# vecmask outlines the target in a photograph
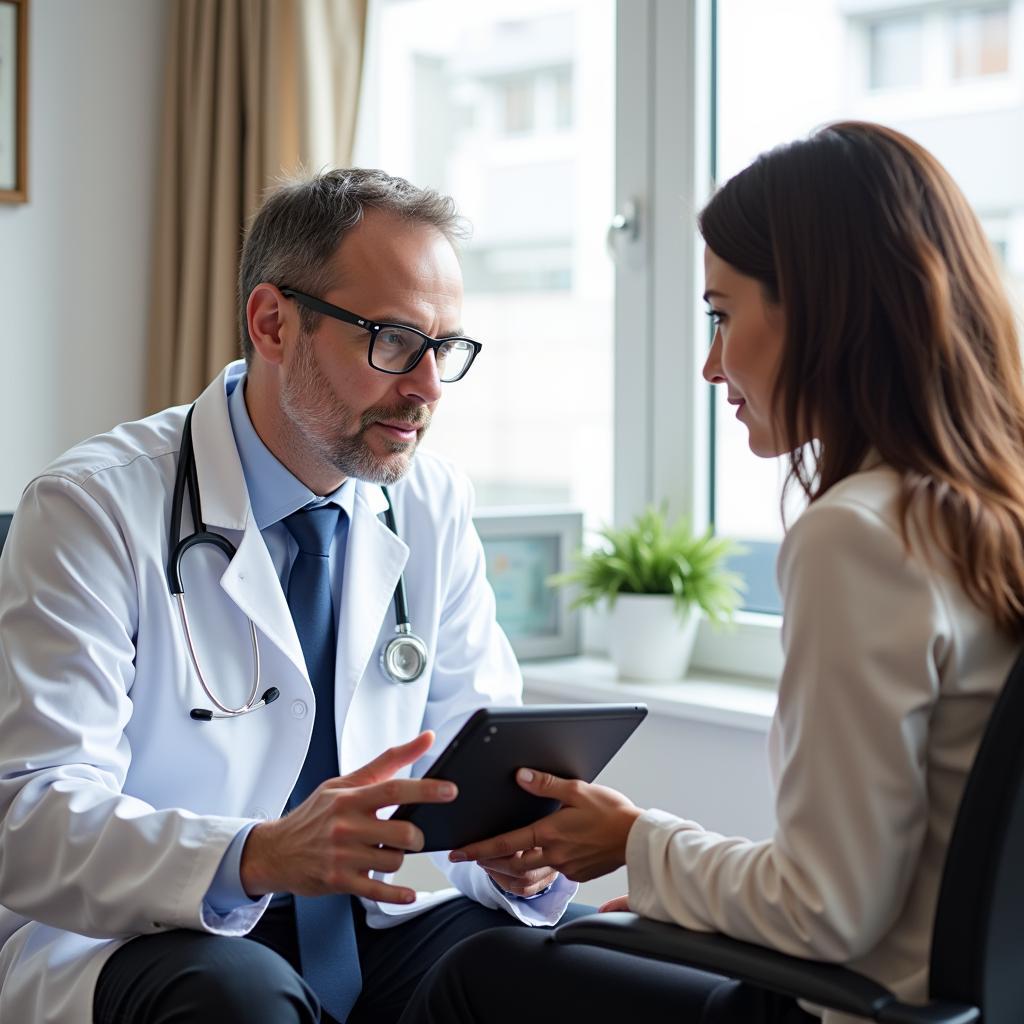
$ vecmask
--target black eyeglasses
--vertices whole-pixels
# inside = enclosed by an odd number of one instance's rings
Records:
[[[446,383],[454,382],[465,376],[482,347],[479,342],[463,337],[435,339],[410,326],[369,320],[323,300],[288,287],[281,287],[283,295],[312,310],[336,319],[365,329],[370,335],[368,358],[370,367],[389,374],[404,374],[414,369],[428,349],[434,351],[440,381]]]

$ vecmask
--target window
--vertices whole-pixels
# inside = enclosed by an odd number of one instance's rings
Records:
[[[500,102],[500,121],[502,133],[506,135],[528,134],[534,130],[535,118],[535,77],[518,77],[496,82],[494,88]]]
[[[1009,70],[1009,40],[1010,30],[1008,6],[1002,5],[997,7],[965,9],[954,12],[952,23],[953,31],[953,76],[959,79],[1005,73]]]
[[[605,249],[604,234],[611,213],[614,160],[615,4],[610,0],[372,0],[355,162],[380,167],[451,194],[474,229],[462,252],[466,292],[463,328],[485,346],[469,377],[447,389],[425,445],[451,457],[472,476],[479,506],[535,504],[579,506],[593,527],[612,519],[614,266]]]
[[[554,92],[554,118],[556,129],[562,131],[571,129],[573,124],[573,100],[572,77],[570,68],[563,68],[553,73],[552,82]]]
[[[869,23],[856,15],[866,5],[845,0],[795,0],[785,5],[774,5],[768,18],[759,0],[718,0],[718,99],[715,125],[717,177],[724,182],[768,146],[804,135],[816,126],[840,118],[862,118],[884,122],[920,141],[944,163],[977,211],[1001,261],[1005,280],[1020,312],[1024,312],[1024,187],[1017,144],[1024,135],[1024,91],[1018,86],[1013,94],[994,105],[986,95],[967,93],[950,102],[951,76],[971,68],[976,75],[1008,69],[1009,7],[936,7],[921,15],[891,17],[874,2]],[[717,531],[744,541],[749,554],[738,562],[749,581],[748,606],[759,611],[778,609],[773,563],[781,533],[779,498],[785,460],[763,461],[750,456],[744,434],[720,394],[714,409],[712,489],[713,515]],[[908,107],[900,94],[877,91],[916,84],[921,86],[914,106]],[[958,55],[949,74],[948,42],[952,30]],[[867,89],[862,62],[866,41],[868,62]],[[1015,14],[1024,14],[1023,0],[1014,0]],[[798,500],[786,515],[800,511]]]
[[[922,19],[918,16],[888,18],[871,23],[869,27],[869,84],[871,89],[896,89],[917,86],[922,80]]]
[[[709,338],[702,302],[702,247],[692,219],[717,180],[732,176],[763,150],[841,116],[883,121],[917,138],[946,164],[980,215],[1000,257],[1007,283],[1024,311],[1024,81],[1012,48],[1024,15],[1024,1],[939,3],[898,0],[691,0],[372,0],[356,159],[449,191],[476,228],[462,255],[467,289],[464,327],[486,345],[469,379],[448,390],[427,442],[469,470],[481,504],[571,504],[584,508],[589,526],[626,520],[652,502],[745,542],[749,616],[728,635],[701,630],[694,665],[771,677],[779,666],[778,622],[778,612],[773,563],[781,535],[779,488],[785,466],[753,457],[729,407],[700,378]],[[602,641],[591,621],[590,648]]]

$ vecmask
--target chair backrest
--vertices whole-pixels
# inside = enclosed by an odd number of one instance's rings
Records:
[[[1,553],[11,524],[13,513],[0,513],[0,551]]]
[[[1024,652],[1012,668],[991,715],[965,787],[946,858],[937,907],[930,967],[931,997],[953,999],[980,1007],[985,1024],[1017,1024],[1024,1019]]]

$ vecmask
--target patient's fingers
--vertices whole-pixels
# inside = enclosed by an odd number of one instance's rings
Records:
[[[579,780],[568,780],[549,773],[521,767],[516,774],[516,781],[521,788],[532,794],[559,801],[570,806],[574,805],[587,785]]]

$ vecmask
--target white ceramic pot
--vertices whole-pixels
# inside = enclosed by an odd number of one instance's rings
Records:
[[[700,617],[695,605],[682,620],[676,611],[673,598],[669,595],[645,594],[619,594],[610,616],[609,653],[621,679],[656,681],[679,680],[685,675],[693,649]]]

